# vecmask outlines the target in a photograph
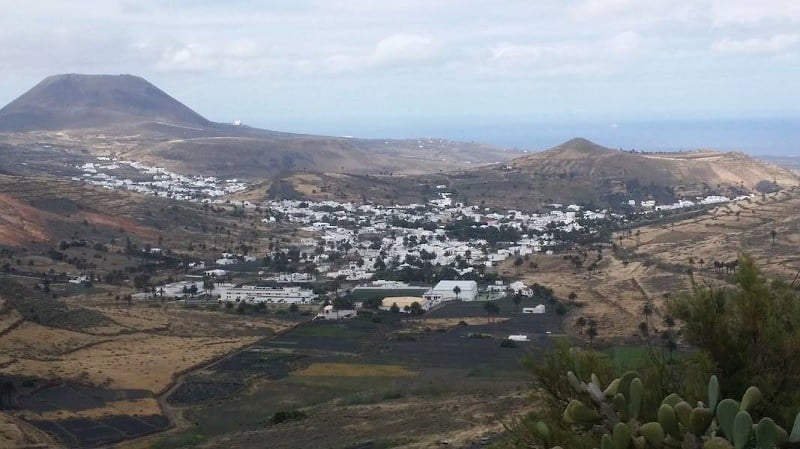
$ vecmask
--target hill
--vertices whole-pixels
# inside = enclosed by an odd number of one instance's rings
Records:
[[[294,175],[286,178],[274,195],[291,194],[313,198],[327,199],[360,197],[365,192],[370,192],[374,201],[394,203],[406,197],[416,202],[434,198],[438,193],[434,186],[445,185],[455,200],[470,204],[482,204],[508,209],[535,210],[548,203],[573,203],[616,208],[630,200],[655,200],[659,203],[666,204],[685,198],[714,195],[736,196],[751,193],[769,192],[798,184],[800,177],[791,171],[737,152],[724,153],[708,150],[672,153],[655,153],[625,152],[606,148],[585,139],[577,138],[542,152],[516,158],[504,163],[451,171],[444,174],[428,174],[416,176],[343,176],[336,174],[305,176]]]
[[[629,184],[634,183],[676,187],[677,191],[707,190],[711,188],[732,188],[743,187],[754,191],[760,181],[773,182],[782,185],[794,185],[799,177],[789,171],[739,152],[724,153],[708,150],[668,153],[649,153],[625,152],[606,148],[585,139],[577,138],[540,153],[513,159],[507,166],[512,171],[520,171],[543,177],[582,178],[591,178],[597,181],[624,181]]]
[[[13,131],[52,130],[118,127],[132,127],[148,122],[202,128],[208,127],[213,124],[203,117],[142,78],[131,75],[98,75],[64,74],[48,77],[0,110],[0,131]]]
[[[121,155],[129,159],[161,165],[182,173],[255,178],[271,178],[278,174],[295,171],[369,173],[429,173],[452,168],[505,161],[519,154],[482,144],[455,142],[439,139],[363,139],[286,133],[210,121],[142,78],[130,75],[91,75],[67,74],[48,77],[0,110],[0,143],[17,146],[54,146],[101,155]]]

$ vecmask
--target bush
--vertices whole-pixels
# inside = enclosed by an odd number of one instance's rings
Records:
[[[284,422],[291,421],[301,420],[307,418],[308,416],[305,412],[295,409],[296,410],[285,411],[281,411],[277,412],[270,418],[269,423],[273,425],[279,424]]]
[[[509,339],[505,339],[501,341],[500,346],[500,347],[507,348],[514,348],[518,346],[516,342],[512,340]]]
[[[467,334],[468,339],[469,338],[475,338],[479,339],[488,338],[492,338],[492,336],[491,334],[481,333],[474,333],[474,332]]]

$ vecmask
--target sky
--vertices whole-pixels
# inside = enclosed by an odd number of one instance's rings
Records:
[[[800,139],[800,2],[793,0],[237,0],[216,1],[202,0],[145,1],[131,0],[0,0],[0,105],[9,102],[48,75],[60,73],[129,73],[142,76],[210,119],[286,131],[377,137],[431,136],[481,141],[524,148],[542,148],[580,134],[609,145],[632,148],[726,147],[765,152],[785,151]]]

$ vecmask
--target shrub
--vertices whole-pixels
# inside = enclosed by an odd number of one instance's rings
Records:
[[[518,346],[516,342],[512,340],[509,339],[505,339],[501,341],[500,346],[500,347],[507,348],[514,348]]]
[[[488,338],[492,338],[492,334],[470,332],[467,335],[468,338],[475,338],[479,339]]]
[[[296,410],[285,411],[281,411],[277,412],[270,418],[269,423],[273,425],[279,424],[284,422],[291,421],[301,420],[307,418],[308,416],[305,412],[295,409]]]

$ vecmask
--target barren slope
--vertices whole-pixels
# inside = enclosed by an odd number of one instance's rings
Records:
[[[405,197],[411,202],[438,196],[436,185],[445,185],[456,200],[471,204],[482,204],[508,209],[535,210],[547,203],[573,203],[604,207],[617,207],[631,199],[642,200],[652,199],[662,204],[685,198],[713,195],[737,196],[769,187],[785,188],[799,184],[800,177],[791,171],[740,153],[721,153],[708,150],[678,153],[631,153],[608,149],[583,139],[573,139],[550,150],[517,158],[504,163],[445,173],[414,176],[343,176],[339,175],[291,176],[273,186],[274,196],[291,195],[320,199],[353,198],[369,192],[371,200],[390,203],[402,202]]]

